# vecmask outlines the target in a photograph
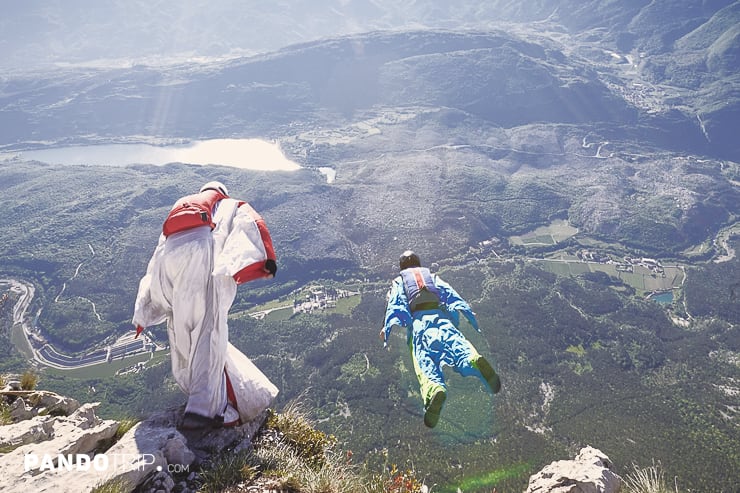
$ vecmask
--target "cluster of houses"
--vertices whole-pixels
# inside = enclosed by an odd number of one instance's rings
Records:
[[[293,314],[300,313],[310,313],[316,310],[323,310],[335,307],[338,299],[356,295],[360,293],[329,287],[319,286],[318,285],[307,287],[308,293],[299,295],[293,299],[292,310]],[[290,304],[249,313],[249,316],[256,319],[262,319],[267,316],[270,312],[278,310],[291,309]]]
[[[615,264],[615,267],[618,272],[633,272],[635,266],[641,266],[649,270],[656,275],[665,276],[664,268],[660,261],[655,259],[643,257],[637,257],[625,256],[622,262],[613,260],[609,255],[594,251],[585,249],[578,251],[577,255],[580,260],[587,262],[594,262],[608,264]]]
[[[665,276],[665,271],[663,266],[658,260],[644,257],[640,258],[634,258],[627,256],[624,259],[627,264],[631,266],[638,265],[648,269],[653,273],[659,275]]]
[[[320,310],[335,307],[338,299],[358,294],[348,291],[329,287],[315,286],[310,288],[308,293],[302,298],[295,298],[293,304],[293,313],[310,313],[315,310]]]

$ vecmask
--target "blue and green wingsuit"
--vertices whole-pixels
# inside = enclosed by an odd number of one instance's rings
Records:
[[[385,344],[394,326],[407,327],[407,338],[425,409],[424,423],[430,428],[436,426],[447,392],[442,366],[450,366],[462,376],[477,376],[483,380],[492,393],[497,393],[501,386],[499,377],[488,362],[465,337],[457,327],[459,323],[459,313],[463,314],[476,331],[480,331],[475,315],[468,303],[447,283],[427,269],[419,265],[418,258],[413,252],[406,252],[402,255],[400,275],[393,281],[389,292],[384,327],[381,333]],[[413,261],[404,263],[406,257],[411,257]]]

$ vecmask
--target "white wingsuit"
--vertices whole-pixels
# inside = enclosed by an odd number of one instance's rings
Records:
[[[133,323],[142,328],[166,322],[171,352],[172,369],[175,380],[188,397],[185,411],[209,418],[222,418],[229,402],[236,408],[243,423],[252,420],[269,406],[279,391],[262,372],[241,352],[228,342],[228,313],[236,294],[238,273],[248,266],[262,265],[270,255],[274,261],[271,242],[264,242],[266,227],[258,228],[255,218],[262,219],[247,203],[225,197],[217,203],[212,219],[215,228],[200,226],[166,236],[162,234],[139,287],[134,310]],[[257,277],[239,279],[239,284]],[[263,271],[259,277],[273,277]],[[234,392],[227,392],[227,380]]]

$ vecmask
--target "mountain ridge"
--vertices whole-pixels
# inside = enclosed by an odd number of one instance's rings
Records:
[[[634,48],[654,52],[666,51],[674,41],[710,19],[715,13],[738,8],[735,0],[718,0],[690,6],[678,1],[653,2],[638,0],[617,4],[602,0],[584,2],[551,0],[525,6],[510,0],[496,0],[491,2],[461,1],[453,7],[443,2],[426,2],[409,5],[399,5],[389,0],[361,2],[324,1],[320,2],[274,2],[267,5],[252,4],[247,8],[235,8],[236,2],[224,0],[215,2],[198,2],[185,5],[170,1],[161,1],[154,5],[143,2],[110,2],[107,7],[90,8],[85,2],[77,1],[18,7],[9,7],[2,31],[8,33],[6,62],[33,62],[22,53],[35,54],[37,60],[80,61],[108,58],[182,54],[192,56],[198,53],[214,56],[230,55],[239,50],[270,52],[292,44],[335,36],[377,30],[425,28],[466,29],[490,29],[498,23],[523,24],[556,23],[572,34],[596,35],[629,51]],[[34,43],[23,43],[28,37],[34,37]]]
[[[519,27],[509,32],[463,32],[441,31],[376,32],[302,44],[269,54],[212,64],[208,68],[183,65],[165,70],[141,66],[126,70],[101,71],[77,70],[33,89],[20,90],[10,79],[5,85],[3,101],[11,101],[23,94],[24,104],[9,104],[0,115],[0,125],[8,131],[7,141],[27,141],[31,132],[49,132],[48,123],[64,118],[79,127],[80,133],[105,135],[105,129],[118,135],[151,134],[178,137],[237,131],[273,135],[294,119],[313,114],[313,121],[327,119],[352,120],[353,113],[377,106],[422,105],[455,107],[507,128],[533,121],[623,123],[623,132],[648,132],[663,145],[682,145],[681,149],[728,158],[738,153],[733,139],[728,138],[726,123],[738,110],[734,75],[723,76],[724,88],[716,85],[720,72],[712,71],[694,82],[679,74],[703,72],[701,65],[677,67],[670,73],[659,55],[638,60],[635,55],[599,54],[595,51],[575,54],[567,39],[555,44],[530,28]],[[105,115],[140,115],[137,127],[125,129]],[[150,114],[163,98],[177,102],[179,114]],[[65,91],[72,93],[55,104],[47,102],[51,89]],[[8,118],[18,119],[23,114],[28,126],[10,125]],[[673,54],[669,60],[696,59],[697,55]],[[75,113],[93,110],[93,119]],[[196,114],[210,118],[197,124]],[[661,131],[674,134],[673,138],[661,137]],[[107,92],[112,96],[101,100],[98,94]],[[464,74],[478,74],[473,80]],[[229,112],[240,112],[236,119]],[[448,80],[437,75],[447,73]]]

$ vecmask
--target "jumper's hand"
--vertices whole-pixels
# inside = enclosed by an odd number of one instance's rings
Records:
[[[474,313],[464,313],[470,324],[476,332],[481,332],[478,324],[477,319]]]
[[[265,267],[264,265],[265,270],[269,273],[271,277],[274,277],[277,271],[277,265],[275,261],[276,260],[269,259],[265,261]]]
[[[385,328],[381,328],[379,335],[380,338],[383,342],[383,347],[386,348],[387,346],[387,342],[385,339]]]

